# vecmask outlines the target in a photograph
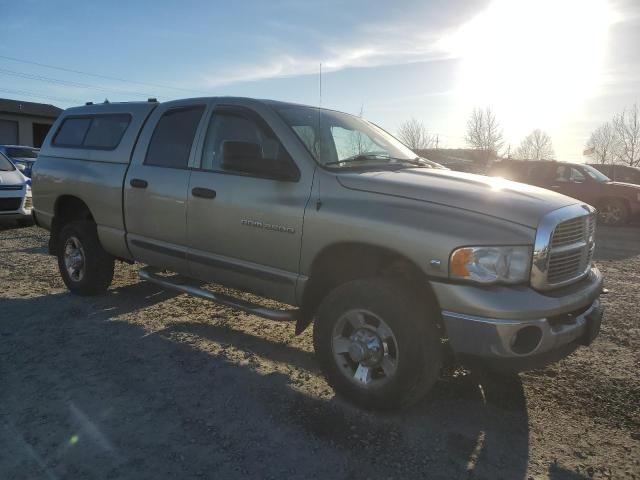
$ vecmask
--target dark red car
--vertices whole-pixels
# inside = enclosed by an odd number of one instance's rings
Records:
[[[632,219],[640,217],[640,185],[612,181],[609,177],[589,165],[550,161],[528,161],[504,160],[499,162],[495,162],[487,175],[500,177],[549,189],[580,200],[592,205],[599,210],[599,222],[609,225],[623,225],[629,223]]]

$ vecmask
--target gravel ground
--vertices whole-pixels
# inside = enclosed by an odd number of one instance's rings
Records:
[[[118,265],[115,280],[107,294],[90,299],[69,295],[58,274],[55,259],[46,255],[47,232],[34,228],[0,228],[0,479],[117,478],[331,478],[530,479],[640,478],[640,228],[601,231],[597,255],[611,292],[603,298],[607,309],[601,335],[590,348],[581,348],[569,358],[546,369],[512,377],[500,383],[468,375],[446,376],[422,403],[407,411],[385,415],[362,412],[336,398],[320,375],[312,353],[310,331],[295,338],[293,325],[264,320],[137,281],[136,266]]]

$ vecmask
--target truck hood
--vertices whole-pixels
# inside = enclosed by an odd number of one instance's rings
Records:
[[[620,182],[611,181],[605,183],[610,191],[617,193],[624,196],[627,194],[632,197],[635,197],[640,191],[640,185],[636,184]]]
[[[536,228],[543,215],[553,210],[579,202],[575,199],[541,188],[497,178],[439,169],[416,168],[391,171],[359,172],[338,173],[337,179],[345,188],[399,197],[462,209],[502,219],[530,227]]]
[[[11,171],[0,171],[0,187],[3,186],[24,185],[26,181],[26,177],[17,169]]]

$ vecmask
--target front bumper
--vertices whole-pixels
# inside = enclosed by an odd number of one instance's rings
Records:
[[[24,199],[21,206],[19,209],[10,211],[0,211],[0,220],[4,219],[5,220],[23,220],[32,218],[32,208],[28,206],[25,209],[25,204]]]
[[[581,344],[589,344],[598,334],[603,312],[599,299],[602,288],[602,275],[594,267],[587,277],[576,284],[551,292],[540,293],[528,287],[509,287],[505,286],[485,287],[470,285],[435,283],[433,287],[442,309],[442,317],[452,351],[459,357],[470,357],[486,361],[496,367],[517,370],[535,368],[559,359],[569,354]]]

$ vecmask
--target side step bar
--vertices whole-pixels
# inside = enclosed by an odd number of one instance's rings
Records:
[[[175,283],[168,279],[157,275],[158,270],[152,267],[146,267],[139,270],[138,274],[140,279],[156,284],[165,288],[174,290],[194,296],[209,300],[222,305],[244,311],[251,314],[272,320],[281,321],[297,321],[298,310],[294,309],[290,310],[281,310],[271,309],[226,295],[217,293],[191,285]]]

